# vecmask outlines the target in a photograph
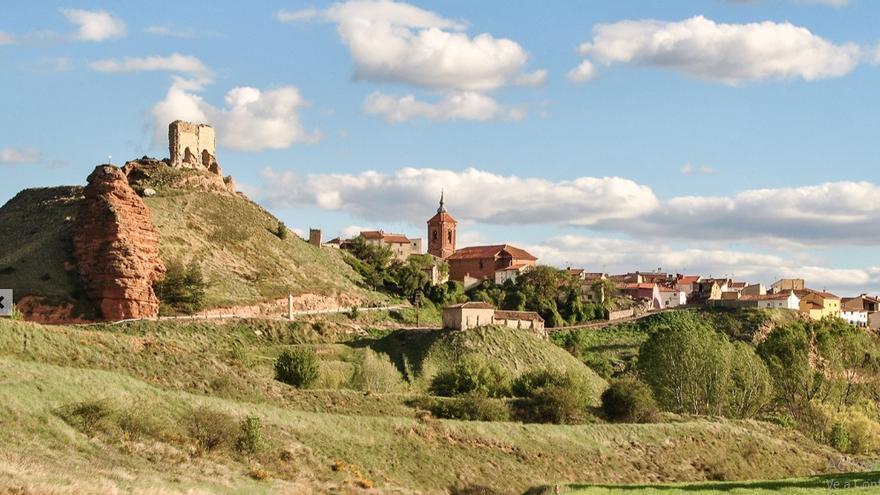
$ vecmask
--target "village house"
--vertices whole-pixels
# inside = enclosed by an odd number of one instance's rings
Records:
[[[880,310],[880,299],[862,293],[860,296],[841,299],[841,310],[840,315],[843,319],[856,326],[877,329],[880,324],[880,319],[878,313]]]
[[[687,296],[685,292],[677,288],[664,287],[662,285],[659,289],[661,301],[661,308],[673,308],[687,304]]]
[[[446,210],[443,196],[441,195],[440,204],[436,214],[428,221],[428,253],[435,257],[446,261],[449,267],[449,279],[465,283],[466,286],[480,280],[486,279],[501,283],[508,280],[515,281],[519,275],[536,266],[537,258],[524,250],[507,244],[465,247],[456,250],[456,230],[457,222]]]
[[[650,309],[661,309],[663,305],[659,286],[655,283],[627,283],[618,286],[618,291],[622,294],[628,296],[636,301],[645,301]]]
[[[841,308],[840,305],[841,300],[838,296],[824,291],[816,291],[809,289],[792,291],[800,298],[800,311],[811,319],[816,320],[820,320],[827,317],[839,317]]]
[[[796,311],[800,310],[800,299],[792,290],[787,293],[777,293],[758,295],[742,295],[734,293],[723,293],[721,299],[714,300],[710,301],[710,305],[714,307],[741,308],[770,308],[785,309]]]
[[[804,291],[806,288],[804,279],[796,279],[790,278],[788,279],[781,279],[773,283],[771,286],[770,292],[776,293],[790,291],[792,290],[797,291]]]
[[[694,284],[695,289],[692,295],[693,299],[700,302],[705,302],[715,300],[720,300],[723,292],[720,283],[715,279],[702,279]]]
[[[696,284],[703,278],[698,275],[678,275],[675,284],[675,288],[684,293],[689,299],[696,291]]]
[[[518,311],[496,310],[493,305],[483,302],[468,302],[444,307],[442,317],[444,329],[465,330],[488,325],[501,325],[513,328],[527,330],[539,336],[546,337],[544,320],[538,313],[525,311]]]
[[[381,230],[376,231],[362,231],[359,235],[367,244],[376,245],[388,248],[396,259],[404,261],[414,254],[421,254],[422,250],[422,239],[410,239],[403,234],[387,233]]]
[[[739,293],[743,296],[757,296],[766,295],[767,292],[763,284],[758,283],[745,286]]]

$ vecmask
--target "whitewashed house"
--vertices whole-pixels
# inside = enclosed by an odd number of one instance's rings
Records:
[[[660,287],[660,292],[661,308],[673,308],[687,304],[687,294],[682,290],[676,288]]]

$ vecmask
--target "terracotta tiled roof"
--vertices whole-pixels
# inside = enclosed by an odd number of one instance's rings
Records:
[[[814,294],[824,299],[835,299],[839,300],[841,298],[829,292],[823,291],[818,291],[811,289],[804,289],[802,290],[794,290],[795,294],[802,298],[810,294]]]
[[[473,259],[493,258],[499,255],[503,252],[507,252],[512,257],[516,259],[534,261],[538,259],[526,251],[506,244],[504,245],[472,246],[459,249],[447,259],[450,260]]]
[[[447,306],[443,309],[494,309],[494,306],[488,303],[484,302],[475,302],[471,301],[473,302],[468,302]]]
[[[380,231],[362,231],[359,235],[365,239],[375,240],[380,239],[383,237],[383,233]]]
[[[692,284],[698,282],[701,277],[701,276],[697,275],[695,276],[681,276],[678,280],[679,283],[686,284]]]
[[[567,268],[568,273],[575,275],[581,275],[583,272],[584,274],[584,269],[578,268]]]
[[[534,321],[544,322],[544,320],[537,312],[519,311],[496,310],[494,316],[496,320],[511,320]]]
[[[623,284],[620,288],[623,290],[650,289],[654,290],[652,289],[657,285],[653,283],[626,283],[628,284]]]
[[[743,289],[749,285],[745,282],[731,282],[729,285],[730,288]]]
[[[445,212],[440,212],[436,214],[426,222],[429,224],[438,223],[440,222],[457,224],[457,222],[452,216]]]
[[[362,238],[370,240],[381,240],[386,243],[395,244],[408,244],[412,241],[403,234],[387,233],[381,231],[363,231],[359,234]]]

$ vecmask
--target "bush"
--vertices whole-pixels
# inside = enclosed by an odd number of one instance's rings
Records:
[[[842,422],[838,421],[833,424],[829,434],[828,443],[832,448],[845,453],[850,451],[851,444],[847,430],[845,426]]]
[[[303,348],[296,348],[292,350],[285,350],[277,359],[275,363],[275,379],[298,388],[308,388],[316,382],[320,373],[320,368],[317,356],[312,350]]]
[[[107,431],[112,425],[111,416],[114,412],[106,400],[92,400],[71,404],[61,408],[57,413],[64,421],[78,430],[88,435],[93,435],[101,431]]]
[[[516,416],[523,421],[529,422],[562,424],[567,423],[578,423],[584,421],[587,417],[587,409],[591,403],[592,391],[590,385],[583,377],[569,373],[548,369],[544,370],[526,372],[515,380],[511,388],[514,395],[520,398],[516,403]]]
[[[263,449],[264,443],[262,432],[262,424],[260,419],[255,416],[247,416],[241,423],[239,429],[239,437],[237,443],[237,447],[240,452],[251,455],[256,453]]]
[[[474,421],[508,421],[510,417],[510,409],[503,400],[490,398],[480,393],[472,393],[456,398],[429,398],[423,401],[417,401],[413,405],[430,411],[432,415],[438,418]]]
[[[224,413],[210,409],[206,407],[200,407],[193,410],[190,418],[189,431],[190,435],[196,442],[201,451],[213,451],[220,448],[232,445],[238,426],[232,417]]]
[[[430,392],[435,395],[451,397],[477,392],[490,397],[501,397],[507,395],[509,390],[509,374],[496,363],[477,356],[465,356],[450,369],[439,373],[433,378],[430,387]]]
[[[162,312],[192,314],[204,309],[206,302],[206,292],[208,285],[204,278],[200,265],[194,259],[186,266],[179,260],[175,260],[166,264],[166,272],[164,280],[155,284],[154,289],[157,297],[163,305]]]
[[[283,222],[279,221],[273,233],[277,237],[282,240],[286,239],[288,234],[288,230],[286,226]]]
[[[640,381],[633,379],[624,379],[613,382],[602,395],[602,409],[607,418],[613,421],[629,423],[645,423],[657,421],[659,416],[658,409],[651,390],[647,385]]]
[[[398,392],[405,389],[405,383],[400,372],[387,355],[378,353],[368,348],[364,352],[363,360],[356,369],[352,381],[353,388],[384,393]]]

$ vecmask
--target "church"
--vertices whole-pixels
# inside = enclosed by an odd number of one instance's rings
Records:
[[[437,214],[427,221],[428,231],[428,254],[445,261],[449,266],[449,278],[469,286],[483,279],[488,279],[500,284],[507,280],[515,281],[517,276],[536,265],[537,258],[524,250],[508,244],[473,246],[456,249],[456,234],[457,222],[446,210],[442,193]]]

